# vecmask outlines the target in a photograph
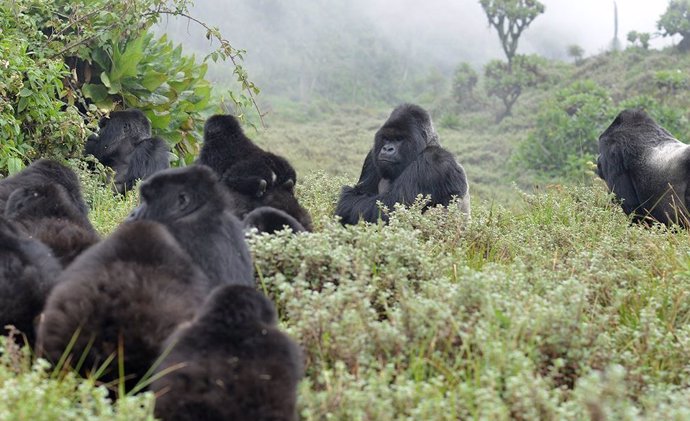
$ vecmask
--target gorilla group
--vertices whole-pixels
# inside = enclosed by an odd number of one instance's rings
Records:
[[[117,192],[122,193],[132,189],[136,180],[145,179],[156,172],[169,167],[169,148],[165,141],[157,137],[151,137],[151,125],[148,119],[140,110],[134,109],[120,111],[112,111],[108,117],[103,117],[99,122],[99,133],[93,135],[88,138],[84,148],[84,155],[92,155],[104,165],[113,169],[115,173],[114,182],[114,187]]]
[[[470,199],[468,185],[464,170],[452,154],[440,146],[438,136],[432,124],[429,114],[419,106],[408,104],[403,104],[394,109],[389,118],[375,134],[374,146],[366,156],[358,183],[354,187],[344,186],[335,212],[344,224],[356,224],[359,219],[374,223],[379,217],[387,222],[387,216],[379,211],[377,200],[390,209],[397,203],[411,205],[418,195],[430,195],[430,201],[426,207],[438,205],[448,206],[453,197],[457,197],[464,213],[470,214]]]
[[[668,131],[661,127],[642,110],[623,110],[599,137],[599,157],[597,163],[597,173],[619,200],[625,213],[632,216],[634,221],[650,223],[656,221],[669,225],[675,223],[690,227],[690,215],[688,211],[690,204],[690,176],[688,164],[690,160],[690,146],[683,143],[673,137]]]

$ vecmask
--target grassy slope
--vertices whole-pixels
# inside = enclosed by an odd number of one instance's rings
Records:
[[[515,117],[494,128],[490,112],[462,116],[458,129],[439,128],[443,144],[457,154],[472,182],[473,218],[469,223],[456,213],[430,212],[422,217],[415,210],[399,212],[388,227],[373,226],[341,227],[330,217],[341,184],[354,182],[377,127],[391,110],[277,107],[269,117],[269,130],[249,134],[270,150],[287,155],[299,170],[299,198],[315,217],[316,233],[302,236],[261,236],[250,239],[261,287],[276,301],[282,325],[304,347],[307,375],[300,388],[299,407],[303,419],[421,420],[466,419],[688,419],[690,415],[690,299],[690,238],[687,233],[631,226],[597,180],[588,180],[583,187],[554,186],[525,194],[512,185],[529,186],[529,176],[516,174],[507,164],[514,144],[526,135],[542,102],[558,86],[525,95],[516,107]],[[83,419],[117,410],[118,419],[147,419],[151,400],[126,400],[113,410],[102,402],[102,393],[68,380],[56,383],[6,353],[0,363],[0,419]],[[587,76],[608,87],[618,101],[626,90],[645,90],[650,74],[662,67],[680,66],[678,57],[658,53],[633,61],[627,54],[622,57],[604,56],[591,59],[580,68],[563,71],[562,84]],[[109,233],[136,203],[136,196],[117,201],[85,177],[86,194],[93,206],[92,217],[100,232]]]

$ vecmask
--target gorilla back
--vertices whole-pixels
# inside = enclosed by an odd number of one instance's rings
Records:
[[[232,208],[232,198],[218,180],[217,175],[209,168],[200,164],[184,168],[170,169],[159,172],[142,183],[140,189],[141,204],[130,216],[131,220],[141,219],[157,221],[167,226],[183,248],[187,251],[197,265],[201,267],[214,285],[233,283],[253,286],[254,282],[252,261],[244,237],[242,224],[228,209]]]
[[[661,127],[642,110],[623,110],[599,138],[598,174],[620,201],[625,213],[633,216],[633,220],[649,222],[656,221],[669,225],[675,223],[688,227],[689,217],[688,208],[690,196],[689,186],[690,178],[690,147],[674,138],[668,131]]]

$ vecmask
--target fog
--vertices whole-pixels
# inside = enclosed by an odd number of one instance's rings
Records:
[[[478,0],[291,0],[237,0],[230,2],[211,0],[197,0],[190,14],[213,26],[218,26],[223,34],[235,47],[248,50],[245,59],[246,68],[258,85],[275,92],[299,85],[292,94],[301,96],[324,85],[354,92],[372,84],[379,85],[434,71],[447,77],[460,62],[469,62],[478,69],[489,60],[504,57],[496,33],[489,26]],[[566,50],[569,45],[576,44],[584,48],[586,56],[597,54],[608,49],[614,36],[614,9],[612,0],[542,0],[547,8],[522,35],[518,53],[536,53],[549,58],[568,60]],[[656,22],[667,7],[667,2],[662,0],[618,0],[619,29],[618,37],[623,47],[628,45],[626,34],[632,30],[652,33],[652,48],[661,48],[672,44],[674,40],[656,35]],[[199,28],[185,21],[165,20],[159,27],[173,39],[184,44],[187,50],[204,55],[213,49]],[[208,76],[216,80],[231,80],[233,75],[226,65],[213,67]],[[353,81],[347,82],[347,75],[357,74]]]

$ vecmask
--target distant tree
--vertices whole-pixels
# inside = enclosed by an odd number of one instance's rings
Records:
[[[480,4],[484,10],[490,25],[497,30],[502,46],[508,60],[510,67],[516,54],[519,38],[524,30],[529,26],[534,19],[544,12],[545,8],[543,4],[536,0],[480,0]]]
[[[582,64],[582,60],[584,55],[584,49],[580,46],[576,44],[572,44],[567,47],[567,52],[569,57],[573,58],[576,65]]]
[[[469,63],[463,62],[456,69],[453,80],[453,97],[459,105],[464,106],[473,100],[473,92],[478,80],[478,74]]]
[[[485,67],[485,87],[489,96],[495,96],[503,102],[504,107],[504,111],[498,114],[496,119],[497,123],[502,121],[503,119],[511,114],[513,106],[525,88],[537,86],[545,77],[540,70],[540,58],[536,56],[516,55],[511,66],[507,63],[499,60],[494,60],[488,63]]]
[[[621,43],[618,36],[618,13],[617,4],[614,0],[613,5],[614,3],[614,37],[611,42],[611,50],[614,51],[620,51],[621,49]]]
[[[633,46],[637,46],[637,41],[639,41],[641,47],[646,50],[649,48],[649,43],[651,36],[649,33],[640,33],[634,30],[627,33],[627,39]]]
[[[690,52],[690,0],[671,0],[665,13],[660,18],[657,24],[658,29],[662,31],[662,36],[672,36],[677,34],[682,36],[682,40],[678,45],[678,49],[683,52]]]

